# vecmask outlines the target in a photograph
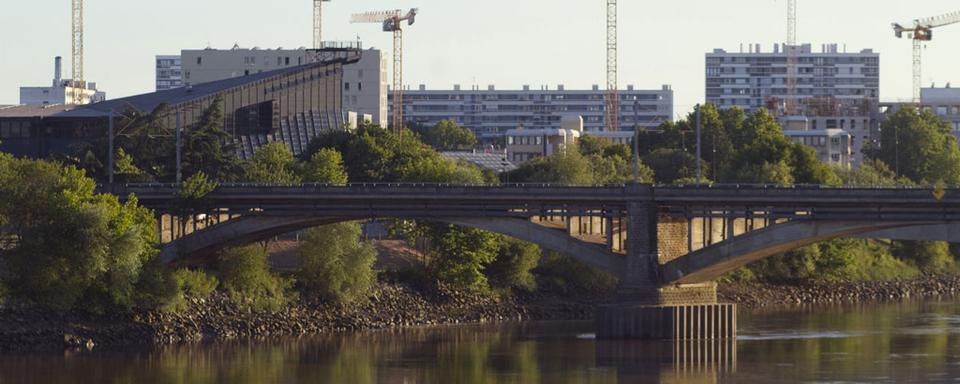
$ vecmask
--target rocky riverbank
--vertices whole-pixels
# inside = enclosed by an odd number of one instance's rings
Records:
[[[591,298],[573,299],[538,293],[504,298],[442,290],[426,293],[398,284],[380,284],[372,292],[367,303],[346,307],[338,305],[297,303],[275,313],[245,311],[229,300],[224,294],[218,293],[209,298],[192,302],[188,310],[175,314],[156,311],[109,316],[94,315],[77,312],[62,314],[21,307],[0,307],[0,350],[26,350],[68,348],[87,348],[165,344],[250,337],[294,336],[341,331],[379,329],[415,326],[491,322],[513,320],[567,320],[588,319],[592,317],[595,300]]]
[[[942,275],[940,276],[927,276],[910,280],[788,284],[781,285],[752,283],[735,283],[721,284],[718,288],[718,294],[721,301],[736,303],[743,309],[749,309],[765,307],[788,307],[815,304],[835,304],[900,301],[911,299],[924,299],[954,297],[960,296],[960,276],[952,275]]]

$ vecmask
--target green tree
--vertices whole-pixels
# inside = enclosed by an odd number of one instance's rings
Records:
[[[454,122],[450,120],[442,120],[434,126],[424,130],[422,134],[422,139],[424,143],[440,151],[460,151],[469,150],[475,147],[477,143],[476,137],[473,131],[467,128],[459,126]]]
[[[219,181],[231,181],[237,178],[241,171],[234,141],[232,135],[224,129],[224,113],[223,108],[224,100],[218,96],[203,112],[198,122],[183,132],[181,154],[182,173],[185,177],[202,172]]]
[[[941,273],[955,270],[955,260],[950,252],[949,244],[945,242],[935,241],[900,241],[893,243],[893,254],[898,258],[912,263],[923,272],[928,273]]]
[[[478,291],[485,291],[488,287],[486,276],[482,272],[485,266],[495,260],[500,245],[497,236],[485,231],[469,228],[460,228],[448,225],[433,225],[430,229],[430,236],[435,248],[435,254],[429,266],[438,279],[454,288]]]
[[[254,154],[253,158],[243,164],[244,172],[243,181],[263,183],[274,183],[278,184],[287,183],[298,183],[302,180],[297,171],[298,165],[292,152],[286,144],[282,142],[273,142],[259,148]]]
[[[696,156],[678,149],[660,148],[643,157],[643,163],[649,165],[653,172],[655,178],[658,182],[665,183],[675,183],[681,180],[688,180],[696,178]],[[702,160],[701,165],[704,178],[708,178],[710,169],[709,164]]]
[[[960,184],[960,149],[955,138],[952,134],[949,126],[930,111],[919,112],[911,106],[907,106],[887,116],[881,128],[880,147],[867,150],[868,156],[890,165],[902,175],[918,183],[931,184],[939,180],[952,184]]]
[[[292,280],[271,273],[266,250],[260,245],[249,245],[242,247],[229,249],[222,252],[220,259],[221,284],[235,302],[245,308],[262,311],[277,311],[297,297],[291,290],[293,284]]]
[[[360,240],[361,226],[357,223],[339,223],[311,229],[306,231],[300,247],[300,255],[301,269],[298,275],[298,281],[302,286],[305,293],[340,303],[350,303],[365,296],[376,281],[376,273],[373,268],[376,257],[376,251],[373,246]]]
[[[309,160],[304,164],[303,179],[308,182],[323,183],[337,185],[342,185],[346,184],[348,180],[348,176],[344,167],[343,160],[341,154],[334,149],[322,148],[312,155]]]
[[[516,288],[531,291],[536,288],[536,279],[532,272],[537,267],[542,251],[538,245],[511,238],[503,238],[497,256],[485,269],[485,273],[494,285],[506,288]]]

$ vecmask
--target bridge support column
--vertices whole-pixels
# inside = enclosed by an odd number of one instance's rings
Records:
[[[735,339],[736,319],[736,307],[731,304],[717,304],[716,283],[663,287],[660,283],[659,272],[658,231],[658,212],[653,202],[638,202],[627,205],[627,260],[616,302],[599,307],[595,315],[595,325],[597,337],[603,339],[691,340]]]

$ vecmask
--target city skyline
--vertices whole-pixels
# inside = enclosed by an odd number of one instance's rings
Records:
[[[492,0],[478,6],[440,0],[402,1],[385,0],[358,4],[335,0],[324,5],[324,37],[330,40],[363,40],[365,47],[389,48],[390,36],[373,25],[348,24],[349,14],[368,10],[419,7],[422,15],[408,31],[405,46],[405,83],[412,88],[424,83],[428,89],[494,85],[500,89],[564,85],[569,89],[587,89],[604,81],[604,8],[601,1],[589,6],[573,1],[533,1],[521,3]],[[228,48],[232,46],[271,48],[309,46],[311,41],[310,0],[285,1],[260,10],[257,2],[216,0],[200,3],[172,0],[148,12],[141,5],[115,0],[86,4],[86,75],[113,99],[154,90],[154,55],[178,54],[181,49]],[[656,89],[667,83],[676,91],[674,109],[679,116],[704,99],[704,55],[716,48],[737,52],[742,45],[759,43],[766,52],[785,39],[786,0],[741,0],[750,12],[724,4],[682,0],[666,4],[620,2],[620,86],[633,85],[641,89]],[[928,1],[921,4],[858,0],[839,3],[822,0],[804,0],[799,5],[799,41],[812,44],[817,51],[821,44],[836,43],[852,52],[870,47],[881,54],[881,99],[890,101],[910,97],[910,42],[894,38],[890,24],[955,11],[957,5],[945,0]],[[7,6],[14,11],[0,14],[0,104],[17,104],[19,86],[46,85],[52,76],[54,55],[69,59],[69,2],[41,1]],[[949,48],[960,36],[960,28],[948,27],[938,30],[925,52],[923,86],[960,81],[953,64],[960,56]],[[118,31],[141,31],[113,38]],[[27,30],[29,39],[19,37]]]

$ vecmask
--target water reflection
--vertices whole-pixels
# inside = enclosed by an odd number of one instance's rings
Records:
[[[593,340],[590,322],[539,323],[490,326],[470,326],[334,335],[309,339],[242,341],[133,350],[0,356],[0,383],[315,383],[575,383],[690,382],[853,381],[928,382],[960,377],[960,311],[953,302],[872,306],[835,307],[742,314],[739,341],[659,343]]]

